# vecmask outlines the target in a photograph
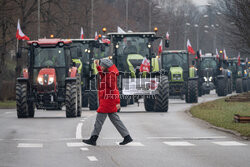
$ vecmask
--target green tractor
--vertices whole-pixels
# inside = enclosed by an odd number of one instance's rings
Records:
[[[168,76],[169,80],[169,93],[170,97],[175,98],[179,98],[183,100],[185,99],[186,103],[197,103],[198,101],[198,79],[196,70],[193,66],[189,67],[189,53],[185,50],[171,50],[169,51],[163,51],[162,55],[161,56],[161,62],[162,68]]]
[[[90,110],[97,110],[97,109],[99,105],[97,89],[98,77],[98,72],[94,63],[94,59],[98,59],[102,58],[107,57],[109,52],[109,48],[108,44],[103,43],[98,39],[99,40],[91,39],[72,39],[72,46],[71,50],[73,57],[73,61],[78,68],[79,72],[80,74],[81,72],[81,77],[82,83],[81,81],[82,89],[81,88],[82,96],[82,107],[89,107]]]
[[[117,67],[119,71],[118,86],[120,91],[121,101],[121,106],[126,106],[130,103],[141,98],[144,98],[144,104],[146,111],[168,112],[168,78],[160,73],[159,64],[158,59],[153,52],[153,42],[161,37],[157,37],[155,32],[127,32],[125,33],[108,33],[107,36],[110,39],[113,46],[112,49],[112,59],[114,63]]]

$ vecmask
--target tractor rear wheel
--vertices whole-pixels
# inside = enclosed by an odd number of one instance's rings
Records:
[[[236,93],[242,93],[243,91],[243,82],[242,78],[237,78],[236,83]]]
[[[27,84],[25,83],[17,83],[16,86],[16,101],[17,113],[17,117],[20,118],[27,118],[29,115],[28,105],[27,96]]]
[[[69,118],[76,117],[77,115],[78,103],[77,105],[78,99],[77,90],[77,86],[75,82],[71,82],[66,84],[66,97],[65,101],[66,109],[66,117]]]
[[[154,111],[154,107],[155,101],[154,97],[150,96],[144,96],[144,104],[145,110],[149,112],[150,111]]]
[[[218,96],[226,96],[228,92],[228,80],[226,80],[223,78],[219,78],[217,81],[217,92]]]
[[[90,83],[91,89],[89,93],[89,109],[92,110],[97,110],[99,106],[98,94],[96,93],[98,93],[97,88],[97,83],[95,81],[97,80],[93,79],[90,81]]]
[[[244,92],[248,92],[248,90],[247,79],[243,79],[243,90]]]
[[[34,102],[29,102],[28,105],[28,114],[29,118],[34,118],[35,111],[35,107]]]
[[[156,91],[155,100],[154,111],[157,112],[168,112],[169,98],[169,87],[168,78],[165,76],[164,75],[161,79],[161,80],[158,86]]]
[[[81,85],[81,81],[80,76],[77,80],[77,86],[76,84],[77,88],[77,117],[81,117],[82,111],[82,98]]]
[[[197,103],[198,101],[198,85],[197,80],[189,80],[187,86],[186,99],[186,103]]]

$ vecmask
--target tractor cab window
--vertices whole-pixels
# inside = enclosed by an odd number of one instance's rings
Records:
[[[138,54],[144,57],[149,56],[149,52],[148,43],[149,42],[148,38],[136,37],[126,37],[119,41],[118,43],[118,47],[117,52],[118,56],[126,56],[130,54]]]
[[[105,45],[101,45],[99,48],[95,47],[94,50],[94,58],[96,59],[100,59],[105,58],[111,56],[110,51],[110,46]]]
[[[64,49],[62,48],[57,47],[55,48],[36,48],[35,51],[34,63],[34,67],[65,67],[65,60]]]
[[[213,59],[203,59],[201,62],[201,69],[212,68],[212,69],[216,69],[217,68],[217,64],[215,60]]]
[[[188,70],[189,66],[187,62],[188,62],[188,55],[185,53],[170,53],[164,54],[163,52],[163,63],[162,61],[163,65],[164,70],[165,69],[169,69],[171,67],[178,66],[182,67],[184,71]]]

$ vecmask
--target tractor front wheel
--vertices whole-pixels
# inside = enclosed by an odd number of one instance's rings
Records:
[[[66,84],[66,97],[65,101],[66,109],[66,117],[69,118],[76,117],[77,115],[78,103],[77,105],[78,99],[77,90],[77,86],[75,82],[71,82]]]
[[[154,111],[159,112],[168,112],[169,98],[169,87],[168,78],[164,76],[161,79],[161,80],[158,86],[156,91],[155,100]]]
[[[242,78],[237,78],[236,83],[236,93],[242,93],[243,91],[243,82]]]
[[[226,96],[228,92],[228,80],[226,80],[223,78],[219,78],[217,82],[217,92],[218,96]]]
[[[17,83],[16,86],[16,101],[17,113],[17,117],[20,118],[27,118],[29,115],[28,105],[27,96],[27,84],[25,83]]]
[[[198,85],[197,80],[189,80],[187,84],[186,100],[186,103],[197,103],[198,101]]]

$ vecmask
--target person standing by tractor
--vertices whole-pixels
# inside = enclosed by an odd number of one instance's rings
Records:
[[[94,129],[92,132],[90,139],[86,140],[85,139],[81,142],[83,142],[90,145],[96,145],[96,142],[105,120],[108,115],[109,118],[120,134],[124,139],[123,141],[118,144],[123,145],[124,145],[129,143],[133,141],[127,129],[124,125],[123,123],[120,119],[116,111],[120,109],[120,102],[119,91],[117,87],[117,77],[119,74],[119,72],[117,68],[110,59],[102,59],[99,66],[99,62],[97,59],[95,62],[96,65],[100,76],[101,76],[101,81],[98,87],[99,93],[98,91],[99,99],[99,108],[97,109],[97,113],[96,120],[94,125]]]

